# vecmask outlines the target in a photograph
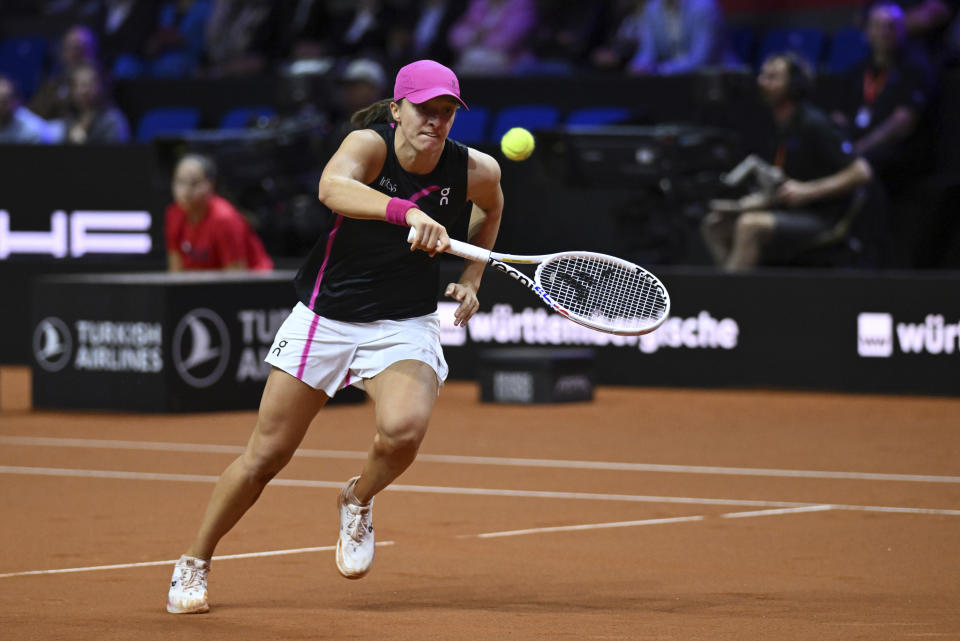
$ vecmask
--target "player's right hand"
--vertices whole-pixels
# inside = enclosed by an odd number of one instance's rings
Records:
[[[411,251],[420,250],[427,252],[432,258],[439,252],[446,251],[450,245],[450,240],[445,227],[419,209],[411,209],[406,212],[406,221],[408,225],[416,230],[416,237],[411,244]]]

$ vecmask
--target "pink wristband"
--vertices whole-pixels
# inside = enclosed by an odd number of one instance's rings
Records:
[[[408,226],[405,218],[407,211],[416,207],[414,202],[404,199],[395,197],[390,199],[386,207],[385,217],[387,222],[397,225],[404,226]]]

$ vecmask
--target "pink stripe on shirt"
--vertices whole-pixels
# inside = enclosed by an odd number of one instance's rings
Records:
[[[312,312],[318,294],[320,285],[326,269],[330,256],[334,240],[343,220],[343,216],[338,214],[337,215],[334,225],[328,236],[323,261],[319,269],[310,300],[309,306]],[[301,380],[306,366],[311,344],[317,328],[320,317],[315,315],[311,323],[301,356],[297,372],[297,378]]]

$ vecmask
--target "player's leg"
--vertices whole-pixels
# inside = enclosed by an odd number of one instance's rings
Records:
[[[734,229],[732,249],[725,263],[726,268],[732,270],[740,270],[755,267],[760,263],[764,244],[773,234],[776,222],[773,214],[768,212],[756,211],[742,214],[738,218]]]
[[[403,360],[396,362],[363,384],[375,403],[377,433],[360,476],[350,480],[338,499],[341,527],[336,554],[338,569],[346,578],[359,578],[365,575],[373,562],[374,542],[372,523],[372,498],[405,471],[414,460],[425,433],[437,396],[439,383],[434,369],[425,363],[414,360]]]
[[[228,466],[221,476],[214,490],[196,538],[188,553],[197,558],[208,559],[212,556],[215,546],[257,499],[265,486],[288,462],[301,442],[313,418],[327,400],[326,394],[307,385],[289,374],[273,368],[266,382],[255,427],[244,452]]]
[[[423,362],[413,360],[404,360],[395,363],[376,376],[365,382],[365,387],[374,401],[377,432],[361,475],[354,488],[355,495],[362,502],[366,502],[397,478],[413,461],[427,430],[429,420],[438,394],[439,384],[435,370]]]
[[[288,462],[299,445],[312,419],[327,400],[326,394],[309,386],[287,373],[275,368],[267,379],[255,428],[244,452],[225,469],[213,491],[194,542],[175,568],[168,598],[167,611],[175,613],[207,612],[206,578],[211,557],[218,542],[256,501],[265,486]]]

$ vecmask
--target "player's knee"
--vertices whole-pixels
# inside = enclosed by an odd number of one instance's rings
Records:
[[[252,482],[266,483],[282,470],[292,457],[297,446],[287,444],[275,439],[260,438],[253,441],[247,448],[242,457],[247,476]]]
[[[272,448],[259,448],[255,450],[248,450],[242,457],[247,477],[252,483],[265,484],[278,474],[290,460],[292,453]]]
[[[396,415],[388,419],[381,420],[378,426],[378,447],[386,453],[411,453],[415,454],[426,432],[428,417],[415,414],[408,414],[404,415]]]

